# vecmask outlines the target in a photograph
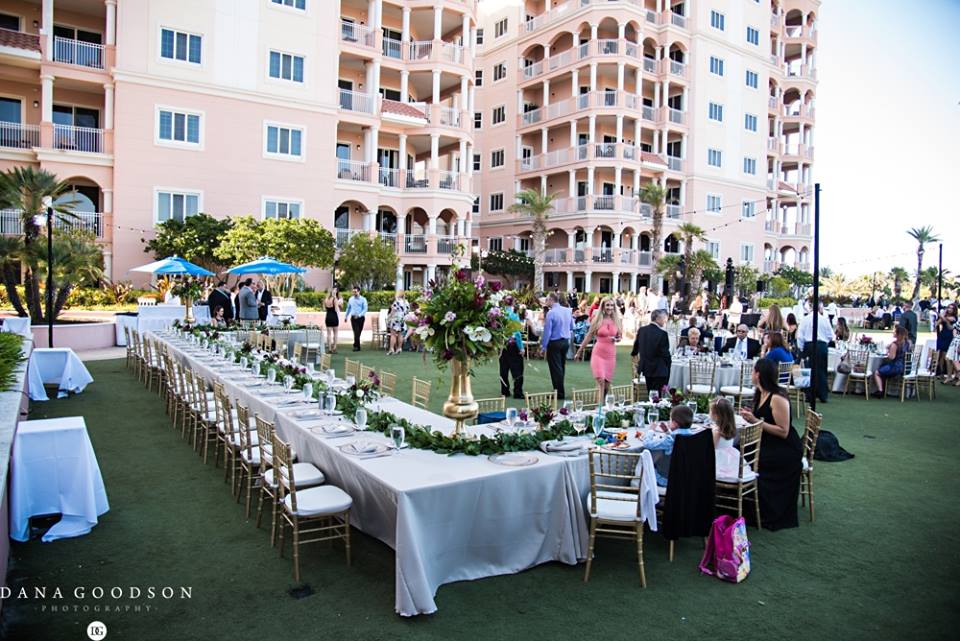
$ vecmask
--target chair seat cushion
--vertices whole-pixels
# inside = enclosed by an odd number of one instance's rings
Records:
[[[294,479],[296,488],[303,488],[320,485],[325,482],[325,477],[323,473],[311,463],[302,462],[294,464],[293,469]],[[271,469],[264,473],[263,478],[267,485],[271,487],[276,487],[276,482],[274,478],[274,469]]]
[[[335,514],[344,512],[352,506],[352,498],[345,492],[339,488],[329,485],[323,485],[296,491],[297,503],[296,515],[304,517],[327,514]],[[284,500],[284,505],[287,512],[292,512],[292,497],[289,493]]]
[[[638,511],[638,495],[633,493],[606,491],[597,491],[597,511],[592,517],[615,521],[628,522],[639,520]]]
[[[741,395],[745,397],[752,397],[754,394],[754,388],[742,388],[742,392],[740,386],[736,385],[731,386],[722,386],[720,389],[721,394],[732,395]]]
[[[693,394],[706,395],[713,393],[714,389],[712,385],[698,384],[693,384],[688,386],[688,390]]]
[[[743,472],[743,478],[739,479],[733,476],[722,475],[718,474],[715,480],[727,483],[738,483],[738,481],[747,482],[755,480],[758,476],[758,474],[748,467],[745,466]]]
[[[259,449],[256,448],[249,452],[245,450],[241,452],[241,457],[243,461],[255,466],[260,465],[260,454]]]
[[[801,460],[802,466],[802,471],[808,471],[811,469],[807,458],[802,456]]]

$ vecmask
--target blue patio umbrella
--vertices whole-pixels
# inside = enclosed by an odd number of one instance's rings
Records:
[[[236,266],[226,270],[226,273],[239,275],[248,274],[262,274],[273,275],[284,274],[305,273],[305,269],[280,261],[268,256],[264,256],[256,260]]]
[[[145,265],[131,269],[130,271],[151,273],[161,275],[213,276],[214,273],[203,268],[175,255],[170,257]]]

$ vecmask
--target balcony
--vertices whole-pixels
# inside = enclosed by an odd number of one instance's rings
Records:
[[[344,89],[339,89],[339,101],[340,109],[357,113],[374,114],[376,101],[372,95]]]
[[[676,171],[680,172],[684,170],[684,163],[682,158],[668,155],[667,158],[667,164],[668,168],[672,171]]]
[[[392,233],[380,231],[378,233],[378,237],[383,243],[392,247],[393,247],[396,252],[397,246],[397,233]]]
[[[39,126],[8,122],[0,122],[0,147],[6,148],[23,149],[31,149],[40,145],[40,139]]]
[[[94,69],[104,69],[104,45],[55,36],[53,46],[53,61]]]
[[[627,196],[599,195],[587,195],[581,196],[560,198],[554,201],[554,210],[557,215],[567,215],[595,213],[599,215],[618,214],[630,214],[639,215],[640,209],[640,203],[638,198]]]
[[[780,141],[776,138],[767,138],[767,149],[775,154],[781,153],[781,146]]]
[[[550,248],[544,250],[544,264],[561,264],[567,262],[568,250],[565,248]]]
[[[405,253],[427,254],[427,239],[426,235],[420,234],[405,234],[404,238],[403,248]]]
[[[666,204],[666,218],[671,219],[678,220],[681,216],[681,206],[678,204]]]
[[[775,96],[769,96],[768,101],[768,106],[770,110],[777,111],[779,106],[779,99]]]
[[[685,112],[681,110],[670,107],[666,107],[669,122],[676,124],[682,125],[686,125]]]
[[[772,29],[779,29],[781,21],[780,15],[778,14],[771,15],[770,25]]]
[[[461,178],[459,173],[450,171],[439,171],[439,188],[443,190],[461,191]]]
[[[458,245],[457,240],[455,236],[437,236],[437,252],[441,254],[451,254]]]
[[[800,147],[800,153],[801,157],[812,161],[814,149],[812,146],[802,145]]]
[[[685,63],[670,59],[670,74],[675,75],[679,77],[686,77],[686,65]]]
[[[374,49],[376,41],[376,32],[368,26],[359,24],[353,21],[341,20],[340,37],[340,42],[345,44],[365,47]]]
[[[644,72],[649,73],[658,73],[658,62],[656,59],[644,56],[643,59],[643,68]]]
[[[592,259],[594,263],[608,264],[613,262],[613,250],[608,247],[592,247]]]
[[[539,61],[528,64],[525,60],[521,59],[520,68],[522,80],[529,80],[563,67],[585,58],[589,55],[590,47],[590,41]]]
[[[397,188],[401,187],[402,183],[401,181],[400,170],[395,168],[381,167],[379,169],[379,184],[384,187]]]
[[[650,267],[652,264],[652,252],[648,251],[644,251],[640,250],[642,251],[638,251],[638,265],[642,267]]]
[[[624,248],[625,249],[620,249],[619,263],[626,265],[633,265],[637,263],[637,250]]]
[[[446,42],[439,42],[439,47],[435,47],[435,41],[413,41],[407,44],[407,60],[410,62],[426,62],[433,61],[450,62],[460,64],[465,63],[465,56],[463,47],[454,43]]]
[[[103,214],[99,212],[74,212],[73,214],[54,218],[54,230],[81,229],[92,233],[98,238],[103,238]],[[21,210],[15,209],[2,209],[0,213],[0,235],[6,236],[23,234],[22,215]]]
[[[371,163],[366,162],[341,159],[337,158],[337,179],[359,182],[370,182]]]
[[[362,230],[335,228],[335,237],[336,249],[341,249],[348,244],[350,240],[353,236],[362,232]]]
[[[522,33],[529,34],[571,15],[576,11],[584,7],[606,5],[612,1],[625,5],[633,6],[640,10],[645,12],[645,18],[646,22],[656,25],[670,24],[680,28],[686,28],[686,17],[667,8],[659,15],[654,11],[644,8],[645,0],[568,0],[567,2],[554,6],[548,11],[527,19],[522,29]]]
[[[103,130],[98,128],[80,127],[68,125],[54,124],[54,148],[61,150],[66,150],[93,153],[101,153],[103,149]]]
[[[461,125],[461,112],[456,109],[445,107],[440,107],[440,125],[445,126],[459,128]]]
[[[641,102],[640,97],[632,93],[616,91],[594,91],[578,95],[529,110],[519,115],[519,126],[524,127],[534,125],[565,116],[590,108],[618,108],[637,109]]]
[[[764,273],[772,273],[778,270],[780,265],[778,261],[772,260],[763,260],[763,269]]]
[[[680,14],[670,11],[671,25],[681,28],[686,28],[686,17]]]
[[[402,51],[402,43],[398,40],[390,38],[383,38],[382,45],[382,56],[399,60],[403,58]]]

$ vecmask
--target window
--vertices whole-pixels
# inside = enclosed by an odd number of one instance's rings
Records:
[[[494,66],[493,73],[493,78],[495,82],[504,79],[506,76],[506,63],[499,63]]]
[[[756,159],[752,158],[744,157],[744,173],[751,175],[756,175]]]
[[[156,198],[155,223],[160,223],[169,220],[176,220],[182,223],[186,217],[197,214],[200,210],[200,203],[201,197],[199,193],[191,192],[177,192],[169,190],[156,190]]]
[[[711,28],[712,27],[721,31],[725,29],[725,15],[714,10],[711,10],[710,17]]]
[[[753,263],[754,259],[754,248],[753,244],[741,244],[741,263]]]
[[[20,31],[20,16],[0,13],[0,28],[12,31]]]
[[[716,167],[722,167],[722,153],[720,150],[712,149],[708,149],[708,165]]]
[[[490,195],[490,211],[503,211],[503,193],[495,193]]]
[[[720,76],[724,76],[724,63],[723,59],[711,56],[709,60],[709,67],[710,73]]]
[[[742,201],[742,211],[741,218],[751,218],[755,217],[756,213],[756,203],[753,201]]]
[[[482,128],[482,112],[474,112],[474,129],[478,130]]]
[[[528,236],[524,238],[517,238],[518,246],[517,250],[523,253],[529,253],[531,248],[531,240]]]
[[[722,207],[722,200],[720,195],[708,194],[707,197],[707,203],[706,207],[708,212],[717,214],[721,213]]]
[[[300,10],[305,10],[306,6],[306,0],[270,0],[274,4],[294,8]]]
[[[480,212],[480,197],[476,196],[474,199],[472,207],[472,213],[479,214]]]
[[[505,106],[501,105],[494,108],[492,116],[492,124],[494,125],[503,123],[506,119],[505,114]]]
[[[161,42],[160,53],[162,58],[187,62],[197,64],[201,63],[202,40],[200,35],[191,34],[164,28],[161,32]]]
[[[748,43],[755,45],[759,45],[759,32],[757,29],[748,26],[746,30],[746,38]]]
[[[269,54],[269,76],[273,78],[286,80],[299,83],[303,83],[303,77],[304,58],[301,56],[294,55],[271,50]]]
[[[483,45],[484,39],[484,28],[477,28],[475,32],[475,37],[477,46]]]
[[[302,206],[302,201],[295,201],[269,198],[265,198],[263,202],[263,215],[264,219],[278,218],[287,219],[296,219],[300,218]]]
[[[745,130],[756,132],[758,125],[758,121],[757,116],[750,114],[745,114]]]
[[[478,68],[475,72],[475,87],[483,87],[483,70]]]
[[[504,149],[500,149],[492,152],[491,155],[491,161],[490,165],[491,169],[501,167],[504,165]]]
[[[719,104],[710,102],[709,105],[709,119],[719,122],[723,122],[723,106]]]
[[[473,171],[477,172],[481,171],[481,154],[474,152],[472,160]]]
[[[488,239],[488,247],[489,251],[502,251],[502,245],[503,241],[502,237],[492,237]]]
[[[720,262],[720,244],[718,241],[714,241],[708,240],[706,243],[706,249],[714,259],[715,261]]]
[[[168,109],[158,109],[158,140],[162,141],[200,145],[200,114],[180,112]]]
[[[266,124],[266,146],[265,151],[266,155],[288,159],[303,159],[302,146],[303,130],[298,128],[270,124]]]
[[[758,86],[758,73],[748,70],[746,72],[746,86],[756,89]]]
[[[505,35],[507,31],[508,25],[508,18],[504,18],[495,23],[495,38],[499,38]]]

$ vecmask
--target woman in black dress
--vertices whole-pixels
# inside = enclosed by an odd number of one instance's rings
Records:
[[[754,367],[753,382],[757,392],[754,399],[754,410],[741,409],[741,416],[752,424],[763,420],[759,464],[758,490],[762,524],[766,529],[775,530],[798,526],[797,507],[800,486],[802,446],[799,436],[792,426],[789,400],[785,391],[778,384],[778,363],[768,359],[759,359]]]
[[[324,300],[324,305],[326,312],[325,318],[326,334],[326,352],[335,354],[338,341],[338,330],[340,323],[341,300],[338,287],[334,286],[330,292]]]

